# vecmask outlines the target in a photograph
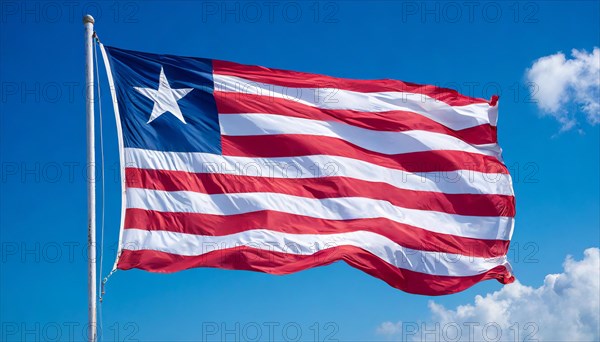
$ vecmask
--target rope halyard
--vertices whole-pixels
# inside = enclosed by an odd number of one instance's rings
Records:
[[[102,279],[103,269],[104,243],[105,217],[105,168],[103,133],[103,119],[102,106],[101,89],[99,79],[98,56],[96,45],[100,43],[97,33],[93,32],[92,38],[95,40],[94,49],[95,76],[97,81],[98,104],[99,122],[100,148],[101,156],[100,160],[101,168],[101,222],[100,257],[99,264],[100,276],[99,284],[100,292],[98,299],[98,326],[100,334],[100,340],[103,341],[102,330],[103,326],[102,313],[102,304],[105,291],[105,285],[108,279],[108,276]]]
[[[102,166],[101,170],[102,174],[102,196],[101,229],[100,273],[101,277],[103,273],[104,239],[105,217],[105,188],[104,165],[104,154],[103,131],[103,123],[102,108],[99,82],[97,87],[99,103],[99,116],[100,122],[99,126],[100,132],[101,161]],[[103,278],[99,284],[100,289],[99,302],[102,303],[105,292],[105,286],[109,279],[116,271],[116,269],[112,269],[107,276]],[[98,56],[96,46],[94,44],[94,55],[96,66],[96,76],[99,80],[98,61]],[[101,44],[99,37],[95,31],[94,31],[92,36],[95,40],[97,44]]]

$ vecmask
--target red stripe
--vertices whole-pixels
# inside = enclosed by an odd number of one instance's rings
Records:
[[[431,275],[398,268],[360,248],[352,246],[341,246],[322,250],[312,255],[297,255],[264,250],[243,246],[234,248],[215,251],[198,256],[183,256],[158,251],[144,250],[139,251],[123,250],[118,262],[118,268],[122,270],[137,268],[152,272],[169,273],[197,267],[209,267],[236,270],[248,270],[280,275],[292,273],[314,267],[327,265],[339,260],[343,260],[351,266],[380,279],[392,286],[406,292],[425,295],[441,295],[455,293],[466,289],[483,280],[495,279],[504,284],[512,283],[515,279],[505,266],[498,266],[482,274],[464,277]]]
[[[359,92],[406,92],[426,95],[430,97],[446,103],[452,106],[462,106],[477,103],[490,103],[485,99],[469,97],[461,94],[455,90],[428,85],[423,85],[395,80],[386,79],[380,80],[359,80],[339,78],[309,73],[268,68],[259,66],[245,65],[225,61],[213,60],[213,74],[236,76],[247,80],[281,86],[299,88],[326,88],[341,89]]]
[[[287,134],[283,135],[243,136],[221,136],[223,155],[230,156],[275,158],[273,157],[292,157],[314,155],[326,155],[346,157],[364,161],[385,167],[410,172],[439,172],[461,170],[466,170],[487,173],[501,173],[508,174],[508,170],[500,161],[493,157],[479,154],[457,151],[437,150],[389,155],[368,150],[338,138],[307,135]]]
[[[127,187],[169,191],[190,191],[208,194],[246,193],[257,192],[280,193],[310,198],[362,197],[387,201],[393,205],[406,208],[435,211],[470,216],[505,216],[514,217],[515,213],[514,197],[506,195],[478,194],[447,194],[443,193],[400,189],[386,183],[365,181],[346,177],[292,178],[281,178],[233,175],[214,173],[193,173],[177,171],[126,168]]]
[[[471,144],[489,144],[497,142],[497,132],[496,127],[488,124],[472,127],[460,130],[453,130],[441,124],[422,115],[405,111],[392,111],[372,113],[368,113],[351,110],[339,110],[321,109],[299,103],[295,101],[269,96],[264,96],[249,94],[215,91],[214,94],[219,114],[256,113],[281,115],[316,120],[341,122],[347,124],[368,129],[382,131],[397,131],[422,130],[450,135],[462,140]]]
[[[295,234],[331,234],[362,231],[368,231],[384,236],[402,246],[416,250],[450,253],[475,257],[491,258],[506,255],[508,251],[509,241],[476,239],[438,233],[383,218],[378,218],[343,220],[322,219],[299,215],[267,210],[234,215],[220,215],[174,212],[164,212],[152,211],[134,208],[129,208],[126,212],[124,229],[133,229],[169,231],[197,235],[222,236],[254,229],[268,229],[274,231]]]

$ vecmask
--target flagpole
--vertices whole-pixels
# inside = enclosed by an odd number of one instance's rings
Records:
[[[95,342],[97,335],[96,296],[96,223],[95,188],[95,145],[94,122],[94,86],[93,63],[93,54],[92,50],[93,46],[94,18],[90,15],[84,15],[83,20],[85,31],[86,79],[86,129],[87,151],[87,166],[88,228],[88,318],[89,322],[88,329],[88,337],[90,342]]]

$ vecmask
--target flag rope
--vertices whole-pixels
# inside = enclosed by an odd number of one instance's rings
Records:
[[[122,251],[122,243],[126,201],[125,198],[126,189],[125,182],[125,162],[122,131],[121,127],[119,110],[111,68],[104,46],[96,35],[97,41],[104,63],[108,83],[111,95],[115,117],[115,122],[117,130],[117,136],[119,151],[119,168],[121,187],[121,216],[119,228],[119,237],[115,261],[111,270],[108,275],[104,278],[102,286],[105,286],[108,280],[117,270],[118,261]]]
[[[102,210],[101,217],[102,215],[101,234],[101,244],[100,267],[100,271],[101,277],[103,273],[104,237],[104,216],[105,212],[104,207],[105,202],[104,179],[104,151],[102,118],[102,114],[101,103],[99,103],[100,129],[101,160],[103,168],[102,169]],[[117,270],[115,261],[115,266],[111,270],[102,280],[100,284],[101,291],[99,298],[101,304],[105,293],[105,286],[109,279]],[[96,68],[96,74],[99,79],[98,62],[98,56],[96,48],[96,45],[94,45],[94,49]],[[94,32],[93,36],[98,46],[102,49],[103,47],[101,42],[96,32]],[[100,101],[100,88],[98,84],[99,99]],[[113,87],[112,86],[109,78],[109,86]],[[118,254],[117,257],[118,260]]]
[[[94,60],[96,77],[96,81],[98,97],[99,126],[100,144],[100,148],[101,156],[100,160],[101,180],[101,220],[100,229],[101,233],[100,244],[100,256],[99,261],[100,277],[98,286],[101,290],[99,295],[98,314],[98,327],[100,332],[102,332],[102,307],[103,295],[105,293],[102,279],[103,269],[104,242],[105,210],[105,189],[104,158],[103,129],[102,101],[101,94],[101,90],[99,78],[98,63],[96,44],[93,45],[94,53]],[[99,40],[95,31],[92,37],[97,44]],[[100,334],[100,341],[103,340],[102,334]]]
[[[101,162],[101,220],[100,229],[101,233],[100,242],[100,255],[99,266],[100,274],[99,287],[100,289],[98,311],[98,327],[101,333],[103,321],[102,318],[102,306],[106,285],[110,276],[116,272],[116,268],[114,268],[104,277],[102,277],[103,273],[104,242],[105,220],[105,163],[104,152],[103,129],[103,120],[101,90],[99,78],[98,53],[96,45],[101,45],[101,42],[96,32],[94,32],[93,37],[95,41],[94,48],[95,69],[97,81],[99,123]],[[104,340],[100,333],[100,341]]]

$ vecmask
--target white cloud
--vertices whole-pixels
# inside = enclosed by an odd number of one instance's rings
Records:
[[[600,123],[600,49],[596,46],[591,53],[581,50],[572,49],[572,58],[568,60],[562,52],[540,58],[534,62],[531,68],[527,69],[526,74],[528,81],[533,83],[532,96],[543,113],[555,117],[562,125],[561,131],[569,130],[578,124],[576,113],[580,111],[585,114],[588,122],[593,125]]]
[[[537,288],[523,285],[518,282],[505,286],[501,290],[482,296],[476,296],[473,304],[460,305],[454,309],[448,309],[432,301],[428,304],[433,318],[428,322],[411,323],[407,322],[384,322],[375,330],[378,334],[403,341],[536,341],[600,341],[600,250],[596,248],[585,249],[583,261],[576,261],[569,255],[563,265],[565,272],[558,274],[550,274],[545,277],[544,284]]]
[[[395,323],[388,321],[381,323],[376,329],[376,333],[380,335],[388,336],[392,336],[400,334],[402,330],[402,324],[401,322]]]

